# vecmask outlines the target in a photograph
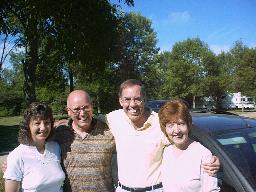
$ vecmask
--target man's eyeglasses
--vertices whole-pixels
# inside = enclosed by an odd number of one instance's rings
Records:
[[[76,115],[80,114],[81,110],[82,111],[85,113],[87,113],[91,111],[92,109],[92,107],[90,106],[81,106],[83,107],[78,107],[71,109],[73,108],[68,108],[71,112],[72,110],[72,113]]]
[[[139,97],[137,98],[132,98],[124,97],[126,98],[121,98],[121,100],[123,103],[130,104],[132,100],[135,104],[141,104],[144,100],[144,99]]]

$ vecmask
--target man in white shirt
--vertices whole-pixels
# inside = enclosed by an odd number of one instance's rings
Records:
[[[116,192],[129,191],[163,191],[162,187],[160,166],[161,166],[163,150],[165,146],[169,144],[165,137],[161,131],[158,116],[159,115],[148,108],[145,105],[146,96],[144,87],[140,81],[133,79],[129,79],[121,84],[119,90],[119,102],[123,109],[113,111],[106,115],[107,122],[115,138],[117,154],[118,168],[118,176],[119,180]],[[218,171],[220,164],[218,158],[213,158],[214,162],[211,164],[204,167],[205,171],[210,174],[214,174]]]

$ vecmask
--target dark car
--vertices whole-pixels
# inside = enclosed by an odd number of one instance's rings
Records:
[[[168,100],[150,100],[146,102],[146,106],[147,106],[153,110],[153,111],[158,112],[159,110]]]
[[[252,192],[256,191],[256,119],[251,119],[233,115],[215,114],[202,113],[200,114],[192,113],[193,119],[193,128],[189,136],[200,142],[210,150],[217,156],[218,156],[221,162],[221,169],[218,174],[219,184],[222,192]]]

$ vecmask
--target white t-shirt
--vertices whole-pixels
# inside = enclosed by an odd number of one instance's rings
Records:
[[[212,191],[210,192],[215,192],[220,190],[217,183],[217,178],[208,175],[208,173],[205,173],[201,167],[202,162],[209,162],[212,155],[210,151],[198,142],[193,142],[184,152],[177,157],[174,154],[174,147],[175,146],[171,145],[165,148],[163,156],[162,167],[162,178],[163,188],[165,192],[207,192]]]
[[[120,183],[126,186],[131,187],[144,187],[151,186],[157,184],[161,182],[161,168],[162,156],[163,150],[165,146],[165,142],[167,143],[166,137],[163,134],[160,129],[158,114],[153,111],[145,123],[143,127],[147,127],[144,130],[138,131],[133,127],[132,123],[128,117],[122,109],[107,114],[107,120],[109,127],[113,134],[115,138],[117,154],[118,168],[118,176]]]
[[[64,179],[65,179],[65,175],[61,167],[60,162],[60,149],[59,145],[55,142],[47,142],[45,146],[45,151],[43,155],[39,153],[35,146],[29,146],[21,144],[10,153],[7,158],[7,168],[4,174],[4,178],[8,179],[22,182],[22,191],[27,192],[61,192]]]

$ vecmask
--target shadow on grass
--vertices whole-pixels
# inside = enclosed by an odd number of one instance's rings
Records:
[[[6,152],[8,152],[12,150],[17,146],[18,146],[17,135],[18,137],[18,125],[9,126],[5,125],[0,125],[0,154]]]

